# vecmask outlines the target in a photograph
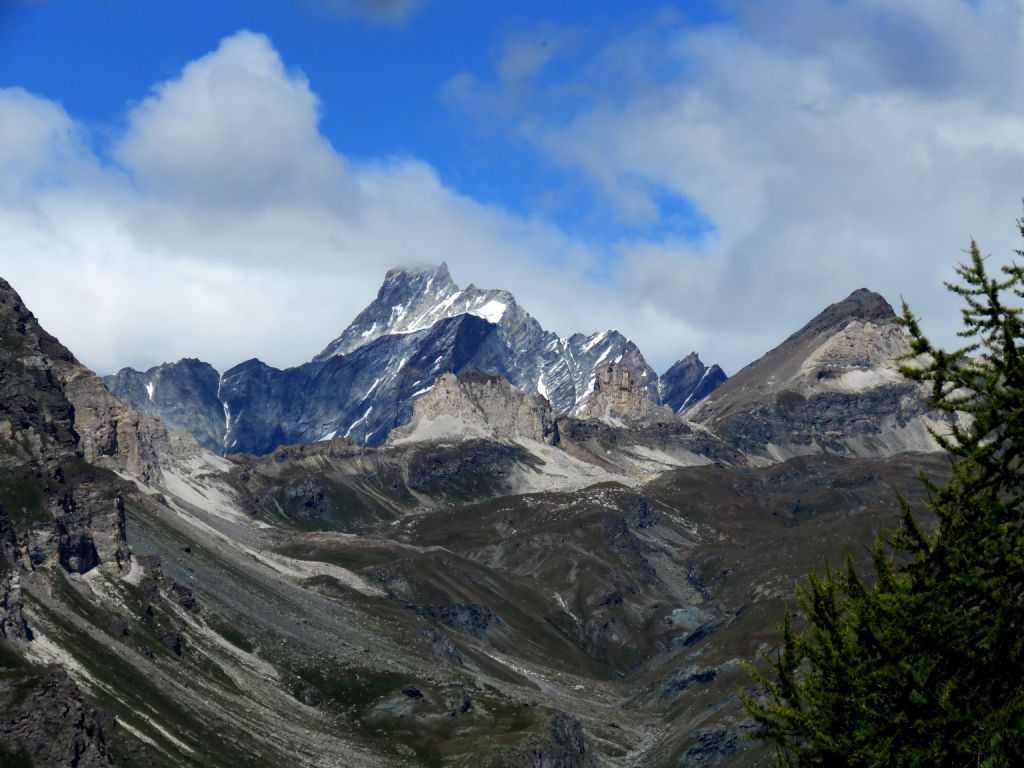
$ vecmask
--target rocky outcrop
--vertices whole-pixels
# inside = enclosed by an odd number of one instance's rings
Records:
[[[113,725],[113,719],[102,715],[85,701],[79,688],[66,672],[57,667],[38,675],[29,672],[0,679],[0,708],[5,714],[0,721],[0,758],[8,757],[17,764],[37,766],[41,768],[75,766],[79,768],[98,768],[115,764],[107,739],[105,728]]]
[[[162,562],[160,556],[150,555],[144,555],[136,558],[136,564],[143,575],[139,579],[140,586],[150,604],[157,603],[162,596],[183,609],[188,613],[199,614],[202,610],[202,606],[191,588],[172,579],[164,573]]]
[[[29,570],[61,566],[66,572],[83,574],[105,562],[120,570],[130,558],[126,541],[123,493],[128,485],[110,473],[78,461],[58,466],[52,477],[39,477],[34,484],[24,476],[9,478],[5,489],[6,505],[0,501],[0,528],[4,529],[1,539],[4,555],[11,562]]]
[[[218,453],[223,450],[226,424],[224,406],[219,397],[220,375],[210,364],[194,359],[183,359],[175,363],[158,365],[142,373],[127,367],[113,375],[103,377],[103,382],[113,394],[130,402],[142,414],[159,417],[169,429],[180,430],[192,435],[203,448]]]
[[[73,355],[52,336],[43,330],[10,285],[0,278],[0,462],[7,468],[21,465],[27,462],[50,463],[74,456],[78,449],[79,436],[75,429],[75,411],[63,391],[63,381],[77,365]]]
[[[564,713],[557,713],[550,718],[547,740],[536,744],[528,751],[528,765],[532,768],[596,768],[597,762],[592,755],[587,755],[587,746],[582,727],[579,721]]]
[[[64,383],[64,390],[75,411],[75,428],[79,435],[79,447],[85,461],[137,477],[144,482],[151,483],[158,481],[161,475],[159,454],[170,455],[171,442],[166,427],[160,419],[141,414],[126,402],[110,393],[99,378],[80,365],[76,370],[70,371]]]
[[[120,567],[127,562],[123,493],[128,485],[104,467],[149,481],[160,477],[158,450],[171,451],[167,431],[158,420],[142,416],[109,392],[95,375],[76,361],[73,355],[40,326],[10,285],[0,280],[0,466],[4,474],[0,489],[0,535],[7,558],[27,569],[59,565],[69,572],[84,573],[104,562]]]
[[[717,364],[708,367],[701,361],[697,352],[693,352],[677,362],[660,377],[658,382],[660,402],[677,413],[695,404],[706,397],[726,380],[727,376]]]
[[[544,398],[528,395],[513,387],[503,378],[474,370],[456,376],[448,372],[440,377],[432,389],[415,402],[413,419],[410,424],[393,432],[390,440],[392,444],[433,440],[481,438],[510,439],[526,439],[550,445],[556,445],[559,439],[557,425],[549,403]]]
[[[619,364],[609,364],[598,369],[595,376],[593,392],[585,404],[579,410],[578,417],[582,419],[596,419],[615,426],[622,426],[663,421],[675,421],[676,417],[670,408],[659,405],[652,401],[644,384],[636,381],[630,369]]]
[[[420,607],[413,605],[407,606],[409,610],[413,611],[416,615],[432,619],[452,628],[469,634],[479,639],[485,638],[490,630],[494,627],[500,627],[503,623],[500,617],[488,607],[474,603],[455,603],[450,604]]]
[[[149,482],[159,476],[158,449],[170,446],[166,429],[158,419],[143,417],[127,403],[112,395],[95,374],[79,363],[59,341],[44,330],[10,285],[0,278],[0,432],[0,452],[11,465],[27,461],[49,464],[77,456],[95,464],[131,474]]]
[[[32,639],[32,633],[23,612],[24,606],[22,598],[20,580],[17,572],[0,573],[0,637],[8,640],[25,642]]]

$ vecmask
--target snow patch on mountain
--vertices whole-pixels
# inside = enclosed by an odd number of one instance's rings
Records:
[[[488,301],[480,307],[470,310],[470,313],[476,315],[496,324],[499,323],[507,308],[505,303],[493,299]]]

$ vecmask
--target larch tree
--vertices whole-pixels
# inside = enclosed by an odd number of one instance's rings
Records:
[[[744,697],[748,712],[761,724],[761,736],[774,744],[780,766],[1024,766],[1024,497],[1024,343],[1021,302],[1024,297],[1024,268],[1013,262],[991,277],[976,243],[971,243],[968,262],[957,267],[959,282],[946,286],[963,300],[963,345],[949,352],[931,344],[905,302],[902,319],[912,346],[901,368],[906,377],[927,384],[929,406],[948,417],[949,430],[935,436],[954,462],[949,480],[940,486],[928,481],[930,519],[925,523],[901,500],[899,527],[877,541],[872,551],[873,571],[865,578],[848,558],[845,567],[808,580],[796,593],[802,619],[798,629],[792,615],[784,619],[781,649],[760,669],[749,667],[765,694]],[[1017,222],[1024,237],[1024,219]]]

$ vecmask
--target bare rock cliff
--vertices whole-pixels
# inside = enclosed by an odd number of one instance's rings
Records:
[[[132,486],[114,472],[152,483],[162,477],[157,455],[182,453],[181,438],[173,441],[160,420],[142,415],[114,395],[53,336],[44,330],[8,283],[0,279],[0,467],[7,478],[0,490],[0,542],[5,559],[28,570],[59,565],[69,572],[84,573],[105,562],[120,568],[129,558],[125,537],[124,495]],[[195,447],[191,438],[183,438],[188,446]]]
[[[576,416],[581,419],[595,419],[614,426],[622,426],[676,421],[677,419],[671,408],[659,405],[651,399],[647,386],[638,382],[630,369],[620,364],[609,364],[598,369],[596,373],[593,392]]]
[[[72,353],[42,327],[8,282],[0,278],[0,443],[5,445],[0,462],[18,464],[25,460],[47,463],[76,456],[94,464],[130,474],[147,482],[158,479],[160,472],[156,454],[170,445],[167,429],[159,419],[142,416],[126,402],[112,395],[95,374],[76,360]]]
[[[396,443],[444,439],[481,437],[503,439],[527,439],[551,445],[557,444],[559,439],[555,417],[547,400],[543,397],[527,395],[500,377],[475,370],[458,375],[447,373],[438,378],[433,388],[414,403],[413,419],[409,425],[394,432],[389,442]]]
[[[890,305],[879,295],[863,288],[829,307],[771,351],[730,378],[687,413],[689,419],[708,427],[732,444],[758,458],[775,461],[793,456],[820,452],[854,456],[885,456],[907,451],[933,451],[939,449],[929,430],[944,430],[942,416],[927,409],[924,388],[905,379],[899,371],[899,360],[909,349],[907,339]]]

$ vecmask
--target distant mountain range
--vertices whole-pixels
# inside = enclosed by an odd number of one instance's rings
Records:
[[[719,365],[706,366],[694,351],[658,377],[634,343],[615,330],[562,337],[543,329],[507,291],[457,286],[444,263],[438,266],[389,270],[377,296],[336,339],[310,362],[282,371],[253,358],[221,374],[207,363],[192,358],[163,364],[142,372],[127,368],[103,379],[109,389],[143,413],[160,417],[170,427],[191,433],[203,447],[218,453],[268,453],[278,446],[338,438],[369,446],[383,444],[392,429],[410,421],[413,401],[429,390],[440,375],[476,369],[501,376],[523,392],[546,397],[557,417],[582,414],[593,393],[599,369],[612,364],[627,372],[645,398],[676,412],[694,405],[727,379]]]

